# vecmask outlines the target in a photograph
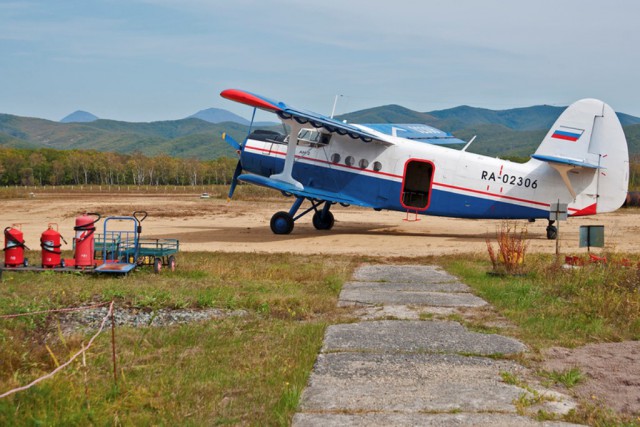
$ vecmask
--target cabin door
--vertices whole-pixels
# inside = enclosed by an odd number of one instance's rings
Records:
[[[434,166],[432,162],[424,160],[410,159],[405,165],[401,195],[401,203],[404,208],[414,211],[426,210],[429,206],[432,184],[434,173]]]

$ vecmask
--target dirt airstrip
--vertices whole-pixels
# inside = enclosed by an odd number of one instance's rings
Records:
[[[146,211],[150,215],[143,223],[143,238],[179,238],[181,251],[284,252],[311,254],[365,254],[370,256],[407,257],[463,253],[486,253],[486,238],[493,239],[501,221],[456,219],[421,216],[417,222],[413,216],[398,212],[377,212],[353,207],[345,208],[338,205],[332,208],[336,221],[333,231],[314,230],[310,214],[298,221],[291,235],[273,235],[269,227],[269,219],[275,211],[288,210],[291,200],[282,198],[265,201],[227,201],[216,199],[201,199],[198,194],[183,195],[167,194],[56,194],[35,194],[31,198],[0,200],[0,224],[3,228],[20,222],[28,247],[39,250],[40,235],[50,222],[57,223],[63,236],[71,243],[75,217],[82,212],[97,212],[103,215],[130,215],[135,211]],[[585,388],[585,393],[591,393],[624,413],[640,415],[640,342],[624,343],[624,350],[618,351],[614,344],[600,344],[573,350],[554,350],[549,356],[554,366],[580,366],[594,386]],[[637,254],[640,248],[640,210],[633,208],[591,217],[572,218],[560,224],[560,250],[562,254],[585,254],[587,248],[579,248],[579,225],[605,225],[605,250]],[[526,226],[530,240],[529,252],[555,253],[557,243],[546,239],[546,221],[539,220],[534,223],[519,222]],[[609,375],[614,367],[625,375]],[[594,247],[593,252],[600,253],[602,249]],[[101,232],[102,222],[96,231]],[[71,249],[69,244],[62,249]]]
[[[353,207],[345,208],[338,205],[331,208],[337,222],[330,232],[315,230],[308,215],[296,222],[294,231],[289,235],[273,235],[268,225],[272,214],[280,210],[288,210],[291,200],[282,198],[265,201],[233,201],[229,203],[219,199],[200,199],[198,195],[69,194],[65,195],[35,194],[32,198],[0,200],[0,224],[3,228],[14,223],[20,223],[28,246],[38,249],[40,235],[50,222],[56,222],[63,237],[72,237],[75,217],[82,212],[97,212],[103,215],[130,215],[135,211],[144,210],[150,215],[143,223],[143,238],[179,238],[181,250],[192,251],[266,252],[285,252],[343,254],[365,254],[373,256],[404,256],[408,257],[475,252],[486,252],[486,238],[493,239],[501,221],[445,218],[422,216],[416,221],[414,216],[399,212],[379,212]],[[587,249],[578,247],[579,225],[605,225],[605,245],[610,250],[621,252],[637,252],[640,247],[640,210],[634,208],[597,216],[574,218],[560,224],[560,249],[562,253],[584,253]],[[555,241],[546,240],[546,221],[539,220],[534,223],[519,222],[527,227],[531,252],[555,253]]]

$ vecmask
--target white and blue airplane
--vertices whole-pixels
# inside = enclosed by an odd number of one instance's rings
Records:
[[[269,223],[274,234],[290,234],[296,220],[313,211],[313,226],[319,230],[330,230],[334,224],[334,217],[330,209],[335,203],[418,214],[463,218],[548,220],[547,237],[554,240],[557,235],[551,207],[557,204],[567,204],[569,217],[615,211],[624,203],[627,194],[629,174],[628,147],[622,127],[613,109],[601,100],[585,99],[575,102],[560,115],[528,162],[522,164],[467,152],[468,144],[459,151],[442,145],[465,143],[450,134],[423,124],[352,124],[300,109],[243,90],[229,89],[221,92],[221,97],[276,114],[285,126],[286,134],[255,129],[241,145],[226,135],[224,139],[239,151],[240,157],[229,192],[230,199],[238,181],[269,187],[296,198],[289,210],[275,213]],[[299,213],[304,201],[309,201],[311,207]]]

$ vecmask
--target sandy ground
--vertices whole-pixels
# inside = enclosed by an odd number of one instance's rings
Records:
[[[564,348],[552,348],[546,351],[545,355],[546,359],[543,365],[546,370],[551,371],[562,372],[573,368],[577,366],[588,379],[576,385],[574,390],[576,394],[585,400],[595,403],[602,402],[617,412],[626,415],[640,415],[640,341],[616,343],[590,344],[583,347],[571,350]]]
[[[103,215],[130,215],[137,210],[147,211],[149,216],[143,223],[143,238],[178,238],[183,251],[286,252],[346,254],[365,254],[373,256],[397,256],[410,257],[458,253],[481,252],[486,253],[486,238],[493,239],[501,222],[492,220],[474,220],[420,216],[418,221],[407,221],[407,214],[400,212],[380,212],[352,207],[346,208],[336,205],[332,209],[337,222],[331,231],[316,231],[311,222],[311,214],[301,218],[290,235],[273,235],[269,227],[270,216],[276,211],[289,209],[291,200],[285,198],[264,202],[233,201],[229,203],[216,199],[201,199],[196,195],[120,195],[106,194],[57,196],[36,194],[34,198],[2,200],[0,204],[0,224],[3,228],[15,223],[21,223],[28,247],[38,248],[40,235],[50,222],[58,223],[61,234],[69,241],[72,236],[75,217],[82,212],[97,212]],[[640,210],[634,209],[590,217],[572,218],[560,224],[560,252],[576,254],[586,253],[586,248],[579,248],[579,225],[605,225],[605,243],[608,250],[623,252],[637,252],[640,247]],[[546,239],[546,221],[539,220],[534,223],[518,222],[527,226],[530,239],[529,252],[555,253],[557,243]],[[594,252],[599,253],[601,248],[593,248]]]
[[[406,221],[408,215],[398,212],[378,212],[356,208],[333,207],[336,224],[331,231],[316,231],[311,223],[311,215],[301,218],[291,235],[273,235],[269,227],[270,216],[276,211],[288,209],[292,200],[276,199],[264,202],[234,201],[230,203],[215,199],[200,199],[198,195],[116,195],[112,194],[62,195],[36,194],[33,198],[0,200],[0,224],[3,228],[20,222],[28,247],[39,250],[40,235],[51,222],[58,224],[60,232],[71,243],[75,217],[83,212],[97,212],[103,215],[131,215],[134,211],[143,210],[150,214],[143,224],[143,238],[178,238],[181,251],[272,252],[289,252],[309,254],[355,254],[377,256],[410,257],[462,253],[486,253],[486,238],[493,239],[501,221],[453,219],[421,216],[419,221]],[[556,349],[550,352],[548,369],[563,370],[578,365],[589,380],[576,391],[588,400],[594,398],[625,414],[640,414],[640,374],[637,369],[640,365],[639,342],[615,344],[598,344],[572,350]],[[637,254],[640,248],[640,209],[624,209],[614,213],[591,217],[573,218],[561,223],[559,247],[562,254],[586,254],[586,248],[579,248],[579,225],[605,225],[605,250]],[[527,226],[530,241],[529,252],[555,253],[557,243],[546,239],[546,220],[533,223],[518,222]],[[602,248],[593,248],[593,252],[600,253]],[[102,232],[102,221],[97,231]],[[62,249],[71,249],[70,243]],[[628,371],[632,365],[636,371]]]

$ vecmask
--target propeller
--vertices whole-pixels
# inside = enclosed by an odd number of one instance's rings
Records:
[[[241,157],[243,149],[243,146],[233,139],[229,134],[223,133],[222,135],[222,139],[235,149],[239,156],[238,162],[232,178],[227,200],[230,201],[232,197],[238,182],[238,177],[242,172],[243,168],[242,167]]]

